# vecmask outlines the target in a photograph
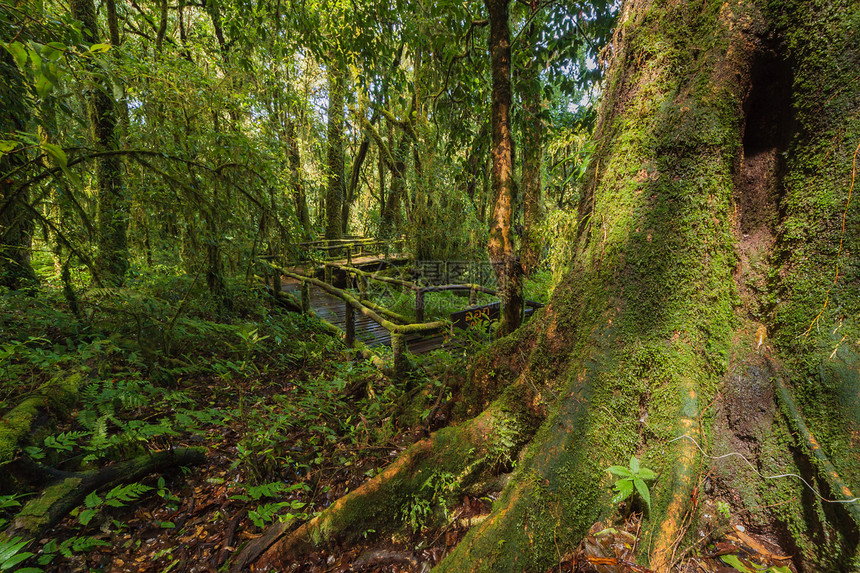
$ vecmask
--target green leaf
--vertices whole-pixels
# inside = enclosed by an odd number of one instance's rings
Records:
[[[756,573],[751,570],[735,555],[723,555],[718,558],[726,564],[736,569],[742,573]]]
[[[615,497],[620,497],[619,501],[624,500],[632,494],[633,490],[633,484],[631,479],[626,478],[617,481],[614,486],[619,495]]]
[[[26,546],[29,542],[28,540],[24,540],[20,537],[15,537],[10,540],[6,540],[0,541],[0,564],[4,563],[7,560],[14,555],[21,549]]]
[[[640,470],[640,463],[637,457],[633,456],[631,456],[629,464],[630,470],[633,474],[638,474]]]
[[[647,507],[650,513],[651,508],[650,503],[650,493],[647,486],[643,480],[637,477],[633,477],[633,482],[639,494],[645,502]]]
[[[19,553],[11,557],[0,564],[0,570],[7,570],[11,569],[16,565],[34,555],[34,553],[28,552],[22,552],[24,553]]]
[[[67,155],[59,145],[48,143],[42,143],[41,146],[46,153],[62,168],[67,167],[68,161]]]
[[[79,522],[83,525],[88,525],[93,518],[97,514],[97,509],[89,508],[91,509],[86,509],[81,512],[78,517]]]
[[[97,507],[102,504],[102,500],[95,492],[91,492],[85,499],[85,504],[87,508],[93,508]]]
[[[650,469],[645,467],[641,467],[639,471],[638,475],[641,479],[646,480],[652,480],[656,479],[656,474]]]
[[[103,53],[108,51],[112,47],[108,44],[99,43],[97,44],[93,44],[90,48],[90,53]]]
[[[27,50],[21,42],[13,42],[5,45],[6,49],[11,53],[21,71],[26,71],[28,56]]]
[[[35,87],[37,94],[40,98],[45,99],[50,93],[54,87],[49,78],[43,73],[36,74]]]
[[[633,477],[629,469],[622,466],[609,466],[608,471],[612,474],[621,477],[626,478]]]

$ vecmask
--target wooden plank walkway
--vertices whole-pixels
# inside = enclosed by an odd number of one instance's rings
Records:
[[[320,317],[340,328],[345,330],[345,302],[315,286],[311,285],[310,290],[311,307]],[[422,355],[442,347],[453,349],[462,346],[462,342],[444,331],[443,333],[425,335],[417,334],[406,335],[406,342],[409,353],[416,355]],[[390,346],[390,333],[384,328],[368,317],[359,312],[355,312],[355,338],[369,347],[382,346]],[[300,299],[301,295],[300,287],[297,281],[285,280],[282,287],[284,291],[288,292]]]

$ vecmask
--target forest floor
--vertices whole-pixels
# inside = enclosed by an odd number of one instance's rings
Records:
[[[417,366],[408,380],[396,382],[363,361],[355,361],[340,341],[323,332],[315,321],[276,309],[257,292],[236,287],[232,310],[214,308],[202,292],[197,300],[176,293],[193,293],[194,283],[161,279],[142,295],[126,290],[95,294],[81,302],[83,313],[74,318],[56,290],[40,298],[7,296],[0,299],[0,413],[5,413],[44,384],[76,372],[88,379],[70,416],[34,428],[31,441],[17,454],[62,471],[97,469],[142,453],[182,447],[204,447],[206,461],[97,491],[25,551],[35,554],[23,563],[37,571],[78,572],[225,572],[233,556],[275,522],[302,523],[381,471],[407,447],[452,421],[452,409],[476,353],[489,341],[485,336],[470,337],[465,347],[414,358]],[[355,571],[424,573],[437,564],[491,508],[496,494],[442,501],[433,495],[401,500],[399,533],[354,531],[358,541],[344,547],[324,547],[292,564],[288,571],[327,572]],[[634,561],[642,513],[628,511],[617,523],[596,523],[575,552],[560,556],[554,571],[648,572]],[[734,529],[724,507],[705,508],[722,534],[687,557],[687,570],[717,573],[734,554],[747,563],[771,561],[785,553],[754,532]],[[24,481],[0,477],[0,529],[38,492]],[[791,568],[773,566],[769,573],[787,573]]]
[[[448,422],[451,402],[466,370],[465,360],[476,346],[420,358],[411,379],[397,384],[364,361],[355,361],[339,341],[322,332],[311,319],[273,309],[253,293],[240,293],[229,313],[221,316],[205,303],[191,303],[165,336],[165,327],[182,303],[157,290],[149,296],[118,301],[117,296],[88,299],[83,320],[73,317],[56,291],[47,303],[25,297],[5,299],[0,316],[0,370],[3,376],[0,413],[7,412],[31,391],[70,372],[83,372],[89,381],[70,417],[34,430],[37,437],[18,454],[63,471],[97,468],[150,451],[184,447],[205,447],[205,463],[150,475],[113,497],[98,491],[26,551],[36,554],[25,564],[51,572],[104,571],[192,572],[222,570],[237,551],[276,520],[302,522],[376,474],[409,445]],[[403,534],[381,538],[374,531],[362,532],[365,541],[343,548],[326,548],[295,564],[295,571],[423,571],[434,565],[463,537],[470,518],[488,512],[492,500],[466,498],[453,508],[432,507],[420,500],[406,501],[401,518],[409,524]],[[0,492],[0,527],[37,493],[15,479]],[[432,512],[447,512],[446,526],[428,526]]]

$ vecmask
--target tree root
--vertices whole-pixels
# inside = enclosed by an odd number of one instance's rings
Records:
[[[698,459],[698,453],[694,442],[690,440],[678,440],[677,445],[678,451],[674,469],[672,488],[668,505],[665,511],[665,516],[656,533],[650,560],[651,568],[657,573],[668,573],[673,565],[676,549],[684,534],[685,519],[691,504],[691,499],[697,476],[696,465]],[[680,431],[700,442],[698,396],[693,381],[686,380],[686,394],[683,398],[680,421]]]
[[[259,569],[268,566],[280,567],[297,559],[321,544],[343,542],[359,537],[364,532],[389,530],[399,519],[403,507],[413,499],[433,492],[422,492],[422,486],[434,475],[446,474],[454,477],[458,488],[465,488],[486,478],[497,466],[498,437],[504,427],[519,424],[503,407],[501,401],[494,404],[479,416],[459,426],[445,428],[414,444],[406,450],[384,471],[355,490],[342,497],[315,518],[290,531],[290,524],[278,523],[270,527],[263,536],[252,541],[237,556],[229,569],[234,573],[245,571],[252,565]],[[530,436],[521,436],[520,445]]]
[[[847,512],[858,528],[860,528],[860,503],[842,479],[814,436],[810,431],[796,405],[786,384],[779,375],[775,373],[774,378],[776,393],[782,405],[783,412],[794,430],[802,448],[807,452],[833,493],[843,496],[841,500],[836,500]],[[772,360],[767,358],[768,364],[773,374],[778,371]]]
[[[132,460],[115,464],[103,469],[71,474],[56,481],[45,489],[39,497],[28,502],[17,515],[3,534],[9,538],[20,536],[30,539],[38,539],[73,509],[82,503],[88,494],[106,485],[135,481],[152,472],[159,472],[174,466],[201,464],[205,459],[205,450],[201,448],[181,448],[174,450],[166,450],[140,456]]]
[[[48,410],[57,417],[65,416],[70,407],[77,399],[78,391],[85,381],[80,373],[76,373],[61,379],[57,379],[45,384],[37,390],[36,394],[26,399],[17,406],[5,414],[0,422],[0,467],[13,460],[16,451],[21,441],[31,434],[31,427],[42,411]]]

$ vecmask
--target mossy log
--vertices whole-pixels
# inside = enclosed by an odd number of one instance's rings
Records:
[[[20,536],[27,539],[38,539],[72,510],[83,502],[88,494],[104,486],[136,481],[153,472],[160,472],[171,467],[196,465],[205,461],[205,448],[180,448],[179,449],[154,452],[101,469],[71,474],[56,481],[43,490],[40,496],[26,503],[2,534],[9,538]]]
[[[62,419],[67,415],[78,398],[78,393],[85,380],[79,372],[60,379],[53,380],[43,385],[33,394],[4,415],[0,423],[0,467],[12,460],[21,442],[31,435],[32,425],[39,417],[41,413],[46,412],[56,418]]]

